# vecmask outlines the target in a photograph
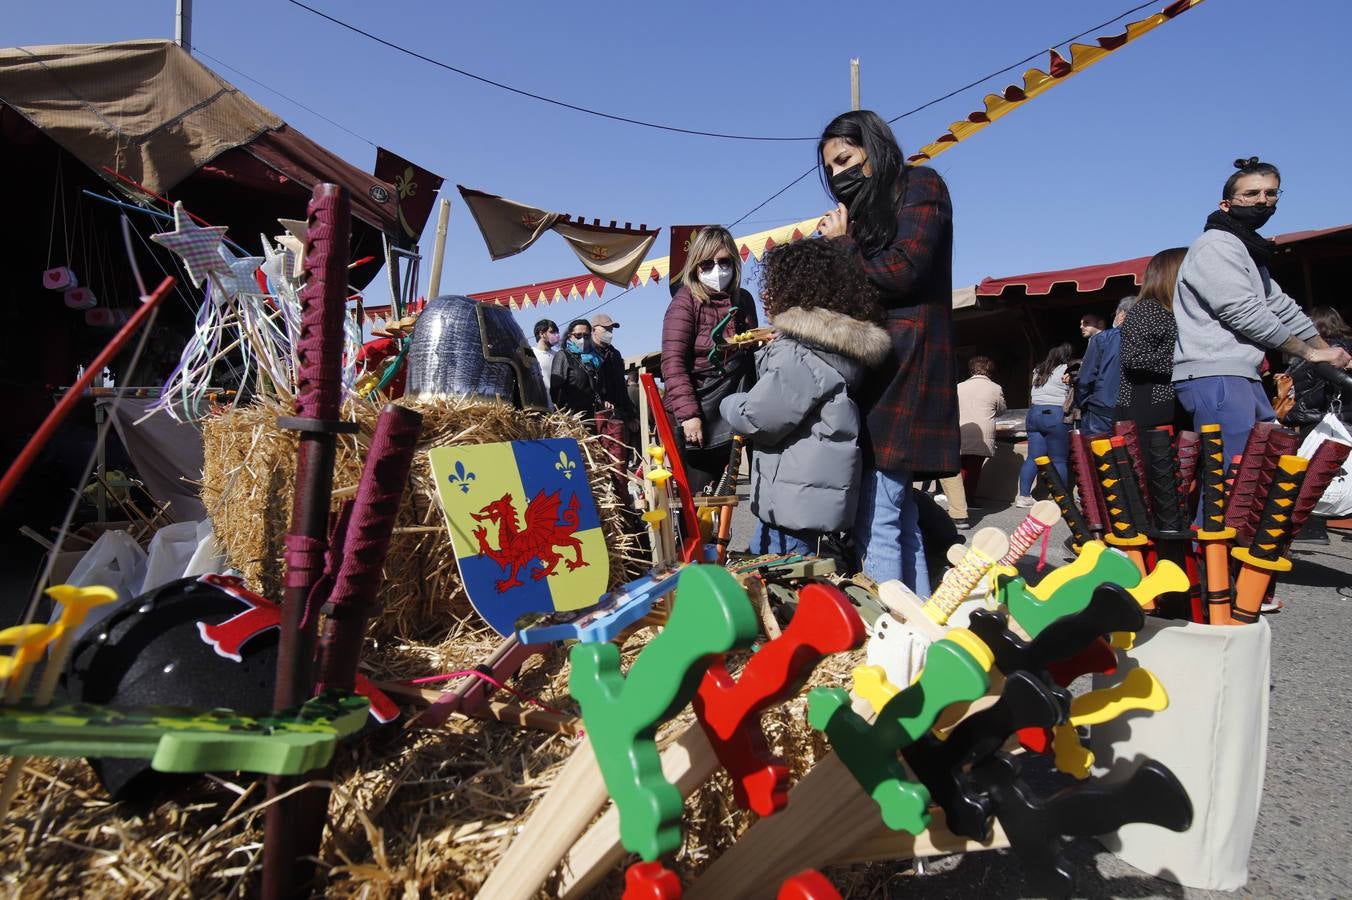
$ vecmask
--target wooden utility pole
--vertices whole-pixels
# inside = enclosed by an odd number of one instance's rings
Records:
[[[176,0],[176,25],[175,42],[187,52],[191,53],[191,36],[192,0]]]
[[[852,110],[860,110],[860,62],[859,58],[852,58],[850,61],[851,83],[851,106]]]

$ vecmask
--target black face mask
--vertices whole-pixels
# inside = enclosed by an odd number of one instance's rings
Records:
[[[850,207],[869,177],[863,173],[862,164],[857,164],[830,176],[829,183],[833,194],[838,201]]]
[[[1263,227],[1276,211],[1276,207],[1263,204],[1257,204],[1249,206],[1240,206],[1230,203],[1229,215],[1240,224],[1255,231]]]

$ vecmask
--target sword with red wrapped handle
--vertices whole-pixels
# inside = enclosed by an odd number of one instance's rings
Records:
[[[1235,546],[1245,546],[1252,541],[1265,505],[1265,502],[1278,460],[1282,455],[1296,455],[1299,443],[1298,436],[1295,431],[1279,427],[1271,430],[1264,446],[1264,464],[1255,501],[1249,505],[1247,518],[1240,524],[1236,525]]]
[[[382,570],[421,429],[422,415],[399,405],[389,403],[378,418],[355,497],[343,533],[343,545],[331,594],[321,610],[325,616],[319,647],[319,679],[315,693],[331,690],[350,693],[354,689],[367,623],[378,606]],[[291,827],[296,835],[293,851],[297,859],[318,856],[328,806],[329,788],[317,788],[298,795]],[[333,762],[309,776],[314,780],[329,783]]]
[[[357,431],[357,424],[340,421],[342,394],[342,354],[350,231],[350,202],[346,192],[334,184],[319,184],[314,188],[309,205],[299,336],[295,346],[297,391],[294,416],[278,418],[278,426],[299,431],[292,522],[285,540],[285,576],[274,705],[279,710],[298,706],[314,694],[313,668],[323,579],[337,434]],[[305,892],[312,866],[302,865],[295,853],[294,803],[275,799],[300,782],[296,778],[272,777],[267,781],[270,804],[266,813],[263,894],[271,899]]]
[[[1278,460],[1266,501],[1251,547],[1237,547],[1230,552],[1242,565],[1236,580],[1233,618],[1236,623],[1251,624],[1257,622],[1262,602],[1275,573],[1289,571],[1293,564],[1284,554],[1292,532],[1293,514],[1309,462],[1298,456],[1284,455]]]
[[[1197,482],[1197,470],[1199,447],[1199,435],[1192,431],[1181,431],[1176,435],[1175,447],[1178,464],[1178,479],[1180,494],[1178,502],[1185,522],[1191,519],[1194,508],[1191,502],[1192,494]]]
[[[1253,426],[1246,440],[1244,451],[1237,467],[1232,465],[1230,473],[1232,482],[1227,498],[1224,520],[1225,526],[1236,529],[1236,539],[1241,544],[1246,542],[1245,530],[1248,526],[1250,511],[1256,506],[1255,513],[1261,514],[1263,502],[1272,471],[1276,463],[1276,456],[1267,456],[1266,449],[1270,434],[1278,427],[1276,423],[1260,422]]]
[[[1352,446],[1331,440],[1324,440],[1312,454],[1292,516],[1292,535],[1298,534],[1316,505],[1333,480],[1339,473],[1352,451]]]
[[[1080,491],[1080,507],[1089,530],[1094,537],[1100,537],[1107,532],[1109,519],[1107,509],[1091,452],[1088,437],[1079,431],[1072,431],[1069,435],[1070,462],[1075,479]]]
[[[1113,423],[1114,436],[1122,439],[1125,445],[1127,458],[1134,474],[1147,517],[1146,522],[1152,522],[1153,505],[1151,496],[1147,488],[1148,483],[1144,449],[1137,423],[1131,420],[1122,420]]]

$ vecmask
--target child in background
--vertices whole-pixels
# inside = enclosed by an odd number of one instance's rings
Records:
[[[848,254],[832,241],[804,240],[773,248],[763,259],[761,301],[777,335],[756,355],[757,382],[750,391],[725,397],[719,409],[734,430],[753,444],[750,489],[751,510],[758,520],[749,548],[752,553],[815,553],[820,535],[848,528],[854,522],[862,462],[858,442],[861,415],[850,395],[869,367],[880,363],[892,349],[887,332],[877,324],[884,317],[875,290]]]

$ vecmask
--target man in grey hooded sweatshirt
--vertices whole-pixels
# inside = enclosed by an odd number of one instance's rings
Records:
[[[1273,420],[1275,415],[1262,385],[1260,368],[1268,351],[1276,349],[1311,362],[1325,362],[1343,370],[1352,365],[1352,358],[1342,349],[1328,347],[1299,305],[1272,280],[1268,266],[1276,245],[1257,233],[1274,213],[1281,192],[1278,168],[1253,157],[1234,162],[1237,170],[1225,183],[1219,209],[1208,217],[1204,232],[1190,247],[1179,271],[1173,306],[1179,333],[1174,355],[1173,382],[1179,404],[1192,417],[1195,429],[1207,424],[1220,424],[1226,463],[1243,451],[1250,429],[1256,422]]]

